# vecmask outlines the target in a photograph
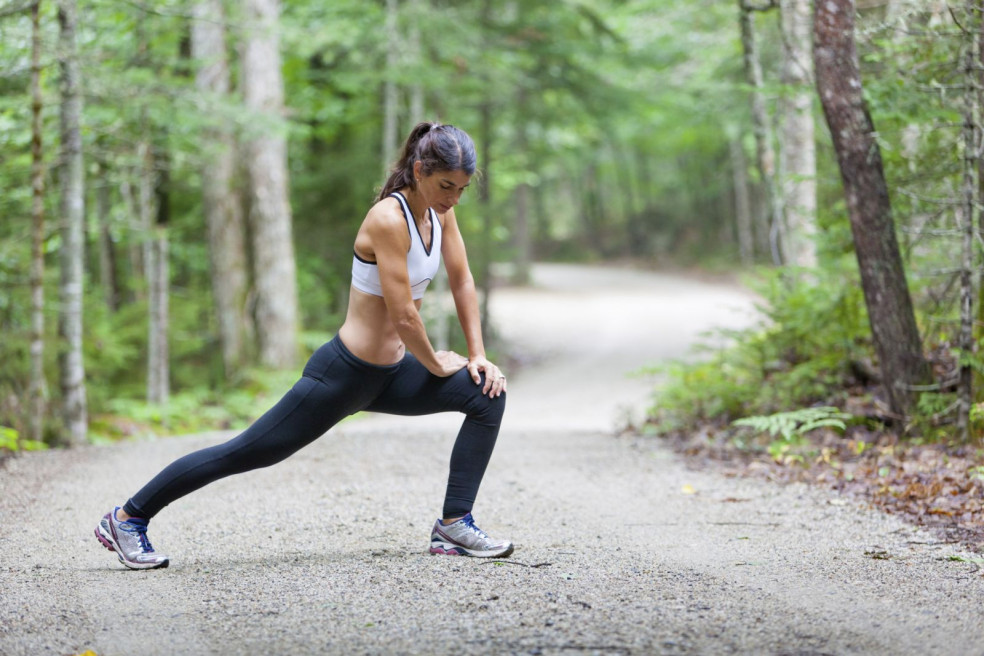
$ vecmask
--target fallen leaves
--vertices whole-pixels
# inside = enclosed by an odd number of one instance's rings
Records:
[[[730,434],[725,427],[706,426],[687,435],[673,435],[673,445],[696,462],[703,462],[732,475],[764,477],[776,481],[803,481],[838,490],[846,496],[858,497],[887,512],[903,516],[913,523],[931,528],[948,541],[957,542],[976,552],[984,552],[984,450],[971,447],[940,444],[913,444],[901,442],[893,435],[856,431],[845,438],[831,431],[814,431],[806,441],[779,459],[772,458],[764,448],[739,448],[730,439]],[[868,557],[878,558],[878,554],[872,553]]]

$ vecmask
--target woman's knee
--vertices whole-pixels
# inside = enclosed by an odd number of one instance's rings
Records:
[[[507,394],[505,392],[494,398],[489,397],[487,393],[482,393],[484,385],[476,385],[475,390],[467,406],[466,411],[469,416],[473,416],[481,419],[489,423],[500,423],[504,414]]]

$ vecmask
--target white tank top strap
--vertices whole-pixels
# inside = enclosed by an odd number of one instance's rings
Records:
[[[425,245],[406,199],[400,192],[393,192],[390,196],[396,199],[400,205],[405,218],[410,239],[410,245],[407,255],[407,268],[410,282],[412,299],[421,299],[429,283],[437,273],[440,263],[442,228],[435,211],[429,207],[427,211],[431,226],[430,245]],[[372,295],[382,296],[382,291],[377,264],[363,259],[353,252],[352,284],[356,289]]]

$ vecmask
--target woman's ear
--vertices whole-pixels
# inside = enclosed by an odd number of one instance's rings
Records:
[[[422,167],[422,162],[419,160],[415,160],[413,167],[413,174],[415,180],[419,181],[421,177]]]

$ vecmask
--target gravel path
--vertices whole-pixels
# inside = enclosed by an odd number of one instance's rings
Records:
[[[984,654],[984,631],[980,617],[984,578],[953,549],[914,527],[821,490],[690,470],[669,451],[648,439],[612,437],[611,428],[645,401],[652,381],[622,375],[645,364],[682,354],[703,327],[746,323],[750,299],[734,288],[675,277],[607,269],[539,266],[534,289],[500,291],[494,305],[504,335],[535,364],[511,379],[508,417],[475,512],[481,527],[516,541],[516,553],[504,562],[427,556],[428,533],[440,503],[456,418],[355,418],[279,466],[218,482],[166,509],[152,525],[154,543],[173,557],[170,569],[147,572],[125,571],[91,534],[98,517],[175,457],[225,438],[226,433],[21,456],[0,471],[0,643],[2,655],[78,654],[90,649],[100,656],[135,654]]]

